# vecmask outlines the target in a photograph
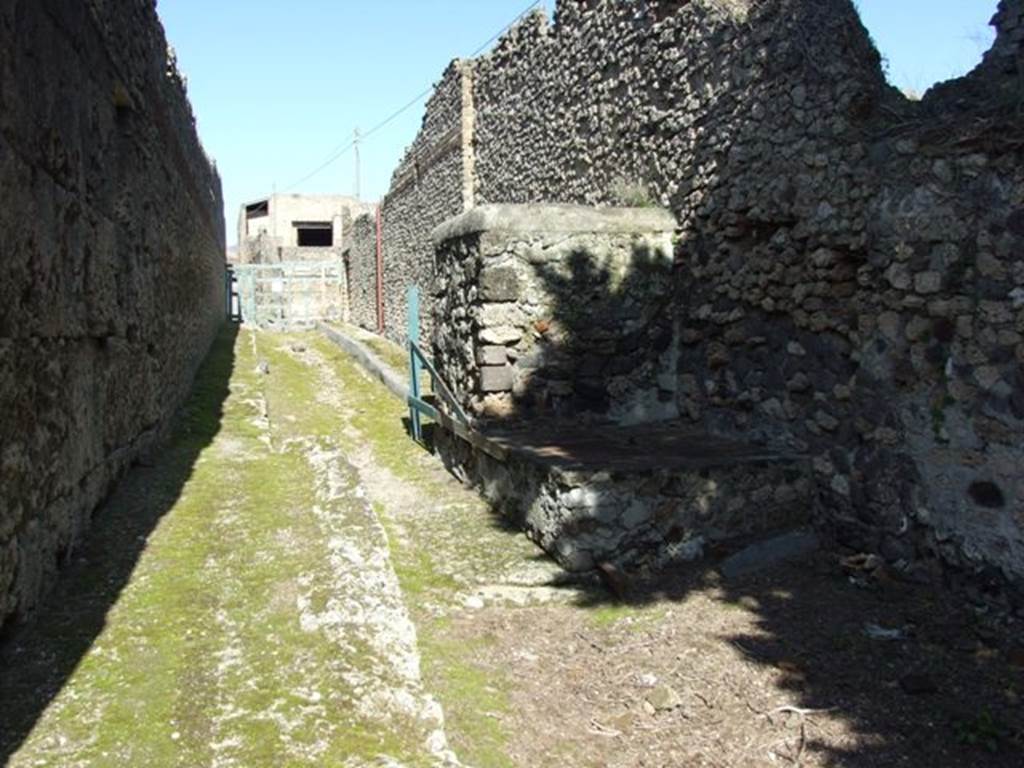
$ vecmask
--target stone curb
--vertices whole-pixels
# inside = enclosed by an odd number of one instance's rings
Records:
[[[319,321],[316,327],[325,337],[349,354],[369,373],[381,382],[397,397],[406,403],[409,396],[409,386],[387,365],[365,345],[337,329]]]

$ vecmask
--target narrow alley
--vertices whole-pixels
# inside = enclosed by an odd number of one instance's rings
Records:
[[[492,0],[486,3],[211,3],[198,0],[0,0],[0,768],[749,768],[1021,768],[1024,742],[1024,0]]]
[[[568,576],[405,436],[402,404],[318,334],[273,334],[230,328],[219,335],[170,447],[134,469],[94,520],[94,531],[38,619],[5,645],[1,679],[5,728],[0,748],[12,766],[92,766],[417,765],[530,766],[745,765],[784,759],[806,765],[912,765],[924,749],[942,764],[987,707],[1005,666],[953,642],[969,617],[907,588],[858,589],[825,558],[731,586],[703,569],[659,583],[637,585],[629,602],[618,602],[596,581]],[[928,698],[903,697],[895,682],[909,665],[945,670],[966,653],[976,659],[944,682],[969,712],[959,730],[935,714]],[[864,634],[864,617],[908,634],[896,643]]]

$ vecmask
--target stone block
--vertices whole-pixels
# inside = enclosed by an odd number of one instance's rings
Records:
[[[486,301],[497,302],[516,301],[519,297],[519,283],[518,276],[511,267],[495,267],[484,270],[481,274],[479,283],[480,297]]]
[[[508,361],[508,354],[505,346],[487,345],[486,346],[478,347],[476,351],[476,360],[479,366],[504,366]]]
[[[911,277],[908,269],[904,264],[894,263],[887,271],[885,276],[891,286],[899,290],[905,290],[910,288],[911,282]]]
[[[480,341],[489,345],[504,345],[516,343],[522,338],[522,331],[518,328],[510,326],[499,326],[481,329],[479,336]]]
[[[526,324],[526,314],[518,305],[511,303],[485,303],[477,306],[476,313],[477,319],[480,325],[485,327],[506,326],[520,327]]]
[[[513,372],[511,367],[507,365],[502,365],[498,366],[483,366],[480,370],[480,390],[485,393],[498,392],[503,392],[511,390],[513,386]]]
[[[914,283],[915,291],[920,294],[930,294],[937,293],[941,290],[942,278],[940,273],[933,271],[927,271],[916,274],[914,278]]]
[[[485,418],[502,419],[507,419],[513,416],[515,412],[515,405],[511,395],[507,392],[486,394],[475,411]]]

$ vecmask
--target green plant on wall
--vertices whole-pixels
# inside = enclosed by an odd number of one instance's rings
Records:
[[[955,721],[953,725],[955,735],[958,741],[963,744],[982,748],[991,753],[998,752],[1001,740],[1005,737],[1006,727],[994,717],[989,709],[985,709],[972,718]]]
[[[657,203],[646,185],[642,182],[635,180],[628,180],[624,178],[619,178],[613,182],[609,190],[611,197],[616,204],[628,207],[655,207]]]

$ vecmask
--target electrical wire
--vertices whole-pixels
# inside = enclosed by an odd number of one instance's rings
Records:
[[[335,149],[324,161],[298,180],[284,188],[283,192],[288,192],[303,184],[317,175],[341,158],[356,146],[357,139],[353,139]],[[418,94],[411,100],[378,123],[365,133],[360,134],[358,141],[362,142],[384,128],[433,92],[435,85],[431,85]],[[473,58],[477,56],[513,26],[536,8],[544,4],[545,0],[535,0],[531,4],[474,51],[466,58]]]

